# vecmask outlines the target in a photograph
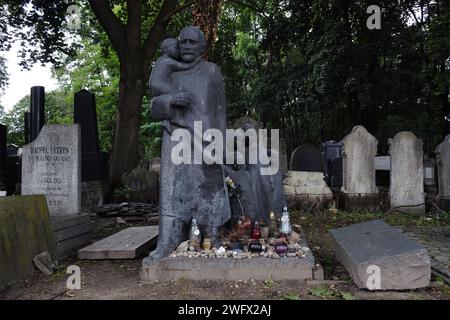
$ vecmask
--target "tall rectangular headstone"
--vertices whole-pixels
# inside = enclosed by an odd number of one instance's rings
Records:
[[[375,177],[375,158],[377,151],[378,142],[375,137],[368,132],[363,126],[356,126],[349,135],[344,138],[342,142],[343,146],[343,181],[342,192],[349,194],[373,194],[378,193]]]
[[[7,127],[1,124],[0,125],[0,191],[2,191],[6,189],[6,187],[4,183],[4,176],[6,169],[6,152],[7,132]]]
[[[404,211],[408,211],[420,213],[424,213],[425,209],[424,181],[423,174],[423,141],[419,139],[411,132],[399,132],[393,139],[389,139],[391,161],[390,190],[390,196],[391,208],[399,207]]]
[[[33,142],[24,146],[22,154],[22,195],[33,195],[44,194],[46,197],[50,214],[77,214],[81,212],[81,192],[80,188],[81,180],[81,157],[80,128],[78,124],[72,125],[45,125],[40,134]]]
[[[437,159],[438,175],[438,186],[439,194],[443,201],[443,206],[444,210],[450,210],[450,135],[447,135],[442,143],[437,147],[435,151]]]
[[[45,122],[45,88],[40,86],[36,86],[31,88],[31,93],[30,97],[31,103],[31,141],[37,138]]]
[[[99,181],[106,178],[104,175],[105,170],[102,170],[102,162],[99,144],[98,129],[96,107],[95,95],[85,89],[75,93],[74,106],[74,123],[80,124],[81,130],[81,143],[82,181]]]
[[[6,166],[6,154],[7,134],[7,127],[4,125],[0,124],[0,180],[2,174],[5,170]]]

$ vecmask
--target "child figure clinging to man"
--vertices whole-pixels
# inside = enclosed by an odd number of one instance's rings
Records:
[[[151,74],[149,84],[154,97],[174,92],[179,89],[170,81],[170,77],[173,72],[188,70],[197,62],[187,63],[180,62],[180,56],[178,40],[174,38],[168,38],[162,42],[160,48],[163,55],[157,60]],[[172,132],[172,123],[180,127],[185,127],[182,114],[182,109],[175,106],[174,109],[174,114],[172,119],[165,123],[169,132]]]

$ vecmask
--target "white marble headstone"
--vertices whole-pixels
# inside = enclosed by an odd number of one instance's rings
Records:
[[[72,125],[44,125],[37,139],[23,147],[22,158],[22,195],[31,195],[42,194],[46,196],[50,214],[77,214],[81,212],[81,150],[80,127],[77,123]]]
[[[349,135],[348,135],[342,140],[343,148],[343,181],[342,192],[349,194],[373,194],[378,193],[375,176],[375,160],[378,142],[376,138],[372,135],[362,126],[356,126]]]
[[[393,139],[389,139],[391,162],[391,175],[390,194],[391,208],[405,206],[400,210],[423,213],[425,209],[424,203],[425,201],[423,172],[423,141],[419,139],[411,132],[399,132]]]

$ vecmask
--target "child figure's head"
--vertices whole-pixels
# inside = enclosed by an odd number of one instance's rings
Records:
[[[165,39],[161,44],[161,47],[160,47],[162,54],[166,54],[172,58],[175,59],[179,59],[179,49],[178,40],[174,38],[167,38],[169,39]]]

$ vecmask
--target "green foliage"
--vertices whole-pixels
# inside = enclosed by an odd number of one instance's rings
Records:
[[[330,289],[326,287],[316,287],[308,290],[308,294],[319,297],[323,298],[327,298],[334,297],[336,293],[335,291]]]
[[[290,150],[305,142],[317,144],[329,139],[340,140],[356,125],[362,124],[378,138],[380,154],[387,154],[387,139],[402,130],[409,130],[425,140],[425,152],[431,152],[442,139],[444,131],[443,113],[446,107],[445,101],[448,96],[450,39],[449,5],[440,0],[438,7],[429,5],[430,1],[377,1],[383,10],[381,30],[369,30],[366,25],[367,18],[366,9],[374,1],[327,1],[315,0],[278,2],[267,0],[253,10],[231,3],[225,5],[219,30],[219,38],[213,58],[222,66],[229,100],[228,109],[230,122],[246,113],[255,117],[265,126],[281,129]],[[423,13],[415,23],[411,12],[418,14]]]
[[[296,293],[290,293],[283,295],[281,298],[281,299],[286,300],[300,300],[300,295]]]
[[[341,292],[341,295],[344,300],[357,300],[357,299],[352,293],[348,292]]]
[[[15,144],[21,147],[24,143],[24,113],[30,110],[30,96],[28,95],[20,100],[11,110],[5,113],[3,117],[0,117],[0,121],[7,126],[8,134],[7,140],[8,144]],[[61,91],[55,90],[46,93],[45,100],[45,104],[46,124],[68,124],[73,123],[73,109],[72,105],[68,103],[65,93]]]
[[[271,276],[269,278],[265,280],[263,284],[265,288],[270,289],[274,288],[276,284],[273,280]]]
[[[6,64],[6,59],[0,55],[0,97],[8,84],[8,76]]]

